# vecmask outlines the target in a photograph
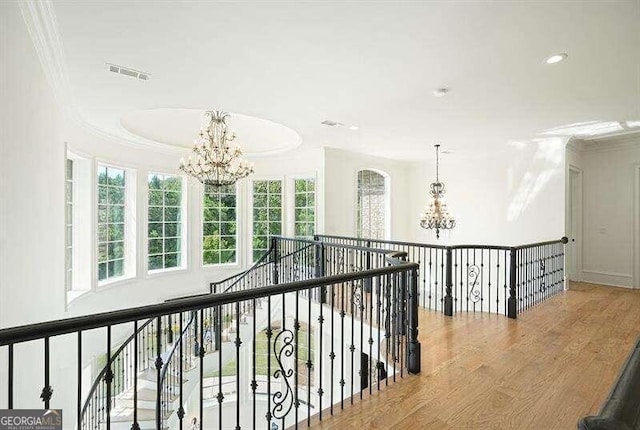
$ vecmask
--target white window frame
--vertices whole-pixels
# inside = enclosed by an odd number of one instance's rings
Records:
[[[253,256],[254,252],[253,244],[254,232],[254,218],[253,214],[254,210],[254,183],[264,181],[279,181],[281,184],[280,198],[281,202],[280,208],[281,214],[280,222],[281,226],[280,231],[280,235],[286,235],[286,223],[285,204],[287,193],[287,182],[283,176],[266,176],[264,177],[253,177],[249,183],[249,195],[250,195],[247,215],[249,226],[248,230],[250,234],[248,238],[248,263],[253,264],[254,260]],[[270,246],[267,242],[267,251]],[[267,192],[267,199],[269,195]]]
[[[205,187],[204,185],[200,186],[199,199],[199,238],[198,243],[200,267],[203,269],[218,268],[238,268],[242,263],[242,254],[241,256],[242,247],[240,243],[241,237],[241,224],[240,220],[241,212],[241,200],[242,194],[239,182],[236,182],[235,187],[235,215],[236,228],[235,239],[235,262],[206,264],[204,260],[204,225],[205,221],[204,216],[204,212],[205,208],[204,203]]]
[[[136,278],[137,266],[138,262],[136,257],[137,253],[136,231],[137,223],[137,171],[133,168],[126,166],[121,163],[108,160],[96,159],[93,170],[94,194],[95,192],[93,210],[95,211],[93,219],[95,231],[93,237],[93,247],[95,254],[93,260],[94,280],[94,284],[99,290],[103,287],[110,286]],[[125,171],[124,227],[124,250],[123,273],[121,276],[99,280],[98,266],[99,262],[98,247],[99,243],[98,238],[98,234],[99,182],[98,178],[99,170],[103,166]]]
[[[296,235],[296,207],[296,189],[295,184],[296,180],[314,180],[314,204],[313,208],[314,212],[313,231],[314,235],[317,234],[318,224],[318,181],[316,173],[311,173],[306,175],[296,175],[291,177],[291,190],[292,188],[291,197],[291,220],[288,234],[294,238]]]
[[[163,170],[146,170],[145,178],[144,209],[144,232],[142,235],[144,238],[141,249],[143,273],[150,277],[164,273],[184,271],[189,267],[188,263],[189,253],[187,236],[188,236],[187,220],[188,214],[188,201],[187,197],[188,189],[188,184],[184,176],[175,172],[170,173]],[[149,200],[150,193],[149,182],[149,176],[158,175],[166,177],[174,177],[180,179],[181,183],[180,218],[180,264],[175,267],[149,270],[149,255],[148,251],[149,241],[149,207],[150,209]]]
[[[360,210],[358,202],[359,181],[358,180],[359,173],[363,171],[371,171],[381,175],[384,179],[385,188],[384,199],[384,233],[381,239],[388,240],[391,236],[391,207],[390,203],[391,195],[391,184],[390,175],[386,172],[377,168],[367,167],[361,167],[356,170],[354,180],[355,200],[354,205],[356,209],[354,220],[355,222],[354,230],[356,238],[359,235],[358,212]]]

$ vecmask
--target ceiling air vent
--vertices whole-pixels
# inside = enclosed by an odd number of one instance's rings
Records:
[[[133,69],[113,64],[107,63],[110,72],[116,73],[145,81],[149,79],[150,75],[149,73],[140,71]]]
[[[335,121],[329,120],[325,120],[321,122],[321,124],[333,127],[340,126],[344,125],[340,123]]]

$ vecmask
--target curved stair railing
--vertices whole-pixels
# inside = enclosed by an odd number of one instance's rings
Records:
[[[157,397],[162,411],[161,417],[163,424],[175,411],[179,420],[184,419],[185,411],[183,407],[184,401],[183,385],[184,383],[184,372],[190,370],[196,366],[191,357],[201,354],[200,347],[196,340],[197,336],[195,328],[197,324],[197,312],[188,312],[189,318],[184,325],[184,313],[178,314],[179,328],[179,337],[170,350],[164,362],[160,378],[161,395]],[[179,407],[175,410],[174,404],[178,400]]]
[[[137,390],[137,373],[148,369],[153,366],[157,352],[153,341],[155,329],[155,319],[148,319],[139,327],[136,320],[134,331],[113,353],[108,352],[106,356],[106,363],[95,378],[79,414],[80,429],[99,429],[104,425],[110,424],[112,411],[117,405],[113,398],[130,389]],[[111,343],[111,330],[109,330],[107,344]]]

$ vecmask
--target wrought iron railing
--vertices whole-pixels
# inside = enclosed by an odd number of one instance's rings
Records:
[[[224,294],[208,294],[169,301],[161,304],[0,330],[0,348],[8,353],[8,408],[14,408],[14,387],[24,375],[14,375],[15,345],[31,342],[44,344],[42,400],[46,409],[57,405],[50,382],[51,363],[58,358],[50,354],[50,343],[69,333],[76,336],[77,372],[64,378],[78,386],[77,428],[111,428],[114,412],[118,411],[117,421],[129,421],[132,429],[140,428],[142,406],[137,394],[140,382],[155,390],[155,406],[146,405],[145,417],[152,413],[153,428],[184,428],[187,405],[201,428],[222,427],[224,421],[240,427],[277,426],[284,428],[315,416],[319,419],[355,398],[389,383],[407,372],[420,372],[420,351],[417,339],[418,321],[418,264],[406,262],[406,254],[358,246],[346,246],[299,239],[274,238],[270,261],[262,262],[226,285]],[[82,399],[83,341],[91,341],[101,331],[106,332],[106,364],[88,400]],[[132,329],[132,335],[112,354],[112,333]],[[199,387],[199,395],[194,397],[185,391],[184,375]],[[212,381],[207,387],[215,394],[214,404],[207,404],[203,389],[205,379]],[[134,376],[128,385],[115,382],[118,372]],[[271,271],[270,277],[247,281],[259,271]],[[216,369],[211,376],[204,376],[205,364]],[[235,393],[228,394],[226,389],[235,384]],[[130,401],[125,408],[116,409],[125,401]],[[132,389],[131,399],[122,397]]]
[[[518,313],[527,309],[564,289],[564,245],[568,242],[566,237],[553,241],[530,244],[513,247],[485,245],[465,245],[445,246],[407,242],[325,235],[316,235],[314,239],[328,245],[371,247],[406,252],[408,260],[419,264],[419,283],[420,305],[425,308],[442,311],[450,317],[455,312],[485,312],[500,313],[516,319]],[[365,262],[365,267],[369,267],[370,263]]]

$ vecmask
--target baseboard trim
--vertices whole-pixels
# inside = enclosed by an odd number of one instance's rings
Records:
[[[581,278],[582,282],[627,288],[633,289],[633,276],[629,274],[607,272],[591,270],[583,270]]]

